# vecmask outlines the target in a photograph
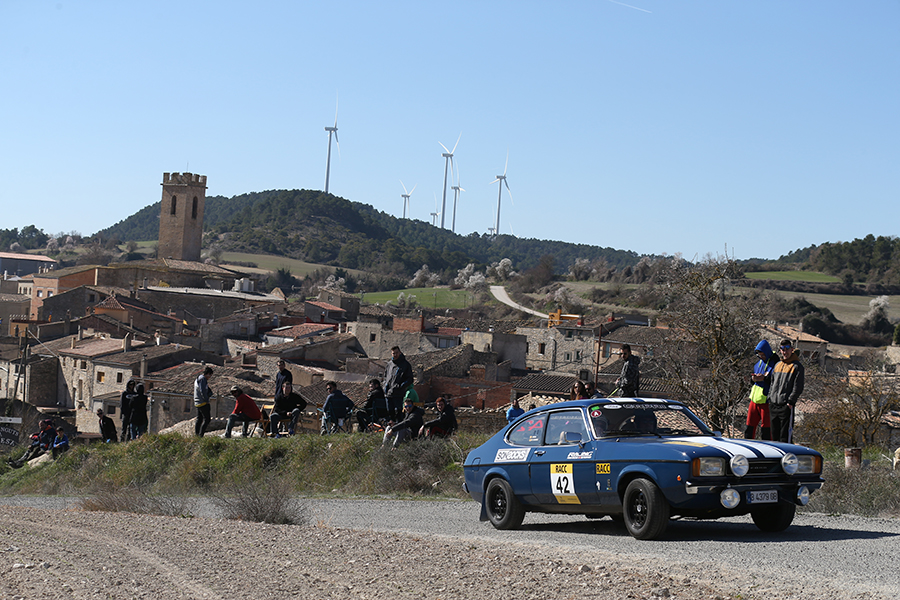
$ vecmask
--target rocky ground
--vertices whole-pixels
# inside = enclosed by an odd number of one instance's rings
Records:
[[[313,520],[308,525],[278,526],[208,518],[186,518],[0,506],[0,599],[164,598],[174,599],[239,598],[267,599],[378,598],[493,598],[502,600],[592,598],[615,600],[660,598],[785,600],[826,597],[813,590],[780,591],[761,584],[737,580],[725,573],[704,573],[702,569],[672,571],[665,563],[651,564],[602,551],[577,553],[543,546],[437,536],[341,529]]]

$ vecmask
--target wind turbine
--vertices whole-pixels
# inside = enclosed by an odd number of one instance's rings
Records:
[[[455,234],[455,220],[457,204],[458,197],[460,192],[465,192],[464,188],[461,188],[459,184],[459,177],[458,164],[457,167],[457,185],[450,187],[454,191],[453,212],[451,231]]]
[[[445,151],[442,155],[445,159],[445,169],[444,178],[443,195],[441,209],[441,228],[444,228],[444,214],[446,211],[446,197],[447,181],[448,167],[452,165],[454,153],[461,137],[461,133],[452,151],[447,149],[443,144],[438,142]]]
[[[405,220],[406,216],[410,197],[415,189],[417,184],[413,186],[412,190],[408,191],[407,190],[401,179],[400,181],[401,185],[403,188],[405,193],[400,195],[403,199],[403,217]]]
[[[340,153],[339,145],[337,120],[338,108],[338,103],[336,99],[336,109],[334,125],[333,127],[327,127],[323,128],[328,132],[329,141],[328,142],[328,148],[326,170],[325,193],[329,193],[330,166],[332,133],[333,134],[339,151]]]
[[[436,226],[437,221],[437,217],[441,215],[441,212],[437,212],[437,205],[436,194],[435,197],[435,212],[430,213],[433,219],[433,226]]]
[[[506,173],[508,166],[508,153],[504,169],[504,173],[502,175],[498,175],[492,183],[500,182],[498,189],[498,202],[496,224],[494,229],[495,235],[499,235],[500,227],[500,213],[502,193],[503,186],[506,186],[511,203],[512,201],[512,196],[508,185]]]

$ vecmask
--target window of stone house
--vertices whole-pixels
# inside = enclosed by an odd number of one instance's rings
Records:
[[[97,382],[102,384],[105,380],[105,373],[98,370],[97,375]]]
[[[106,414],[110,416],[112,416],[116,414],[116,407],[112,405],[108,405],[110,406],[107,406]]]
[[[573,336],[573,330],[567,330],[566,333],[566,337],[567,339],[571,339]]]
[[[566,352],[564,356],[565,356],[565,361],[571,361],[571,353],[567,352]]]
[[[80,369],[85,370],[86,370],[87,366],[86,361],[82,360],[80,363]]]
[[[370,333],[369,340],[371,342],[375,342],[377,337],[375,333]]]
[[[53,292],[52,290],[48,290],[48,297],[52,297],[53,296]]]
[[[176,214],[177,202],[176,197],[174,194],[171,198],[171,205],[170,212],[171,216]]]
[[[198,214],[198,198],[194,197],[192,201],[192,219],[196,219]]]
[[[92,293],[88,295],[88,302],[94,302],[95,300],[95,294]]]
[[[538,354],[542,354],[541,355],[545,354],[546,344],[544,343],[539,343],[538,352]]]
[[[582,359],[582,355],[581,351],[576,351],[575,354],[575,359],[580,361]]]
[[[43,291],[39,289],[37,292],[37,297],[40,298],[42,297],[43,293]]]
[[[579,379],[583,380],[584,381],[588,381],[589,379],[589,371],[587,370],[580,370],[579,373]]]
[[[123,381],[123,375],[120,371],[117,375],[116,382],[118,383],[122,383]]]
[[[192,408],[192,403],[193,402],[188,399],[184,399],[183,412],[186,413],[190,413]]]

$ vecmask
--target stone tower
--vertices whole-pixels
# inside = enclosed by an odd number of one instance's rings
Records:
[[[160,219],[158,257],[190,261],[200,261],[206,185],[207,176],[187,173],[164,173]]]

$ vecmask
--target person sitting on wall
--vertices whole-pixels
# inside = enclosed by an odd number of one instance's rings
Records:
[[[357,419],[360,431],[368,431],[370,426],[379,425],[375,429],[381,429],[389,419],[390,413],[387,399],[384,394],[381,383],[378,379],[372,379],[369,383],[369,390],[364,407],[357,412]]]
[[[338,427],[342,426],[344,421],[350,418],[352,412],[355,407],[352,401],[338,389],[335,382],[331,381],[326,384],[327,397],[323,406],[322,429],[322,434],[331,433],[335,432]]]
[[[290,425],[288,431],[288,435],[294,435],[301,415],[307,406],[307,401],[299,394],[292,391],[292,383],[288,381],[284,381],[282,385],[282,393],[275,397],[272,412],[270,416],[270,432],[273,437],[280,437],[279,430],[279,424],[281,420],[289,418],[291,419]]]
[[[447,396],[443,395],[437,398],[435,407],[438,414],[436,419],[424,423],[419,432],[419,436],[432,437],[446,437],[455,432],[458,426],[454,409]]]
[[[112,419],[104,414],[102,409],[98,408],[96,412],[99,422],[99,428],[101,439],[105,443],[113,443],[117,441],[117,434],[116,427]]]
[[[7,462],[12,468],[20,468],[29,461],[41,455],[51,448],[56,432],[54,428],[52,419],[45,419],[40,422],[40,430],[31,436],[31,443],[24,455],[17,460]]]
[[[506,413],[506,419],[508,423],[512,423],[515,420],[520,416],[525,413],[525,410],[520,407],[519,399],[515,398],[512,402],[510,407]]]
[[[391,421],[385,431],[383,445],[387,445],[392,440],[392,445],[395,450],[401,444],[416,437],[424,424],[424,409],[414,406],[411,400],[408,399],[404,401],[402,410],[405,418],[397,424]]]
[[[55,460],[63,453],[69,450],[70,447],[68,438],[63,428],[59,426],[56,430],[56,435],[51,447],[52,457]]]
[[[233,386],[230,390],[230,392],[236,401],[232,414],[228,416],[224,438],[232,438],[231,434],[234,424],[238,421],[242,421],[242,437],[248,437],[248,427],[250,422],[258,421],[262,419],[262,415],[260,410],[256,403],[237,386]]]

